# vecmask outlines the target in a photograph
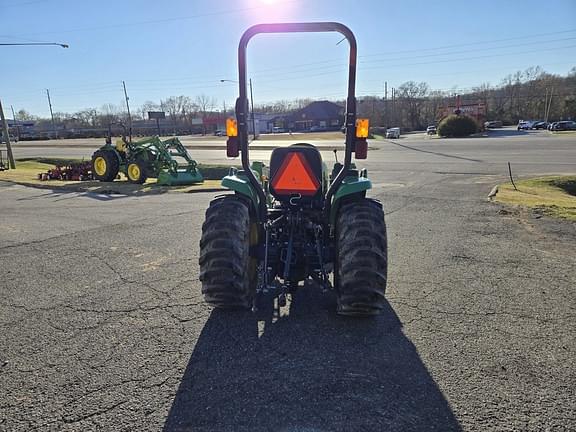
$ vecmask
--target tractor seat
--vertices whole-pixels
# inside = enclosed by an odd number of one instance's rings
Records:
[[[308,202],[322,197],[322,159],[319,151],[313,145],[305,143],[299,143],[286,147],[280,147],[273,150],[270,163],[270,191],[275,198],[281,201],[288,202],[295,196],[301,195],[301,200]]]

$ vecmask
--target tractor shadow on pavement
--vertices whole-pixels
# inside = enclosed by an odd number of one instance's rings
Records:
[[[444,397],[422,362],[415,347],[403,333],[401,324],[393,309],[388,304],[383,314],[377,318],[355,319],[336,316],[334,301],[317,289],[303,288],[293,299],[285,316],[275,320],[265,311],[257,316],[248,312],[227,312],[213,310],[195,346],[164,426],[164,431],[204,430],[257,431],[371,431],[384,430],[407,431],[448,431],[461,429]]]
[[[431,154],[442,157],[446,158],[450,158],[472,162],[479,163],[484,162],[481,160],[468,158],[460,156],[428,150],[426,150],[404,144],[402,144],[392,140],[387,140],[388,143],[395,145],[402,148],[418,152]]]

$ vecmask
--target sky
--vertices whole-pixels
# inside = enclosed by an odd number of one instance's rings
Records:
[[[532,66],[540,66],[548,72],[565,76],[576,64],[576,0],[421,1],[353,0],[161,0],[88,1],[74,0],[0,0],[0,43],[55,42],[69,44],[67,49],[56,46],[0,46],[0,98],[10,119],[10,107],[44,117],[50,116],[45,89],[49,89],[54,111],[71,113],[87,108],[100,108],[105,104],[121,105],[125,99],[121,81],[125,81],[132,110],[147,101],[159,101],[170,96],[209,96],[217,100],[217,109],[231,108],[238,93],[237,84],[219,80],[237,80],[237,46],[242,33],[253,24],[271,22],[337,21],[347,25],[355,34],[358,46],[357,96],[373,95],[383,97],[386,82],[390,98],[392,89],[407,81],[427,82],[432,90],[463,92],[483,83],[498,85],[505,76]],[[336,100],[343,99],[346,93],[348,46],[338,33],[320,34],[258,35],[250,43],[248,49],[248,76],[252,79],[255,105],[281,100],[304,98]]]

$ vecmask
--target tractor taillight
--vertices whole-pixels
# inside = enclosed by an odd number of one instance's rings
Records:
[[[226,123],[226,133],[228,137],[236,137],[238,136],[238,132],[237,121],[233,118],[227,118]]]
[[[239,141],[238,137],[234,136],[227,138],[226,148],[227,150],[227,157],[238,157],[239,155]]]
[[[277,194],[282,195],[300,194],[303,196],[312,196],[316,194],[320,187],[320,183],[310,167],[306,158],[302,153],[294,152],[290,152],[286,156],[272,181],[272,187]]]
[[[354,151],[356,160],[357,159],[365,159],[367,158],[367,154],[368,146],[366,139],[357,139],[355,143]]]
[[[369,134],[369,119],[357,119],[356,122],[356,138],[367,138]]]

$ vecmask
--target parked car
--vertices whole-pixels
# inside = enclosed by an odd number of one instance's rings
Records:
[[[555,131],[576,130],[576,122],[574,121],[559,121],[561,122],[556,122],[550,130]]]
[[[14,143],[18,141],[18,137],[10,134],[9,137],[11,143]],[[5,135],[0,130],[0,143],[6,143]]]
[[[437,133],[437,129],[435,125],[431,125],[427,127],[426,131],[427,135],[435,135]]]
[[[517,126],[517,130],[529,130],[531,129],[534,122],[535,121],[528,121],[520,120]]]
[[[484,123],[485,128],[501,128],[503,125],[502,121],[488,121]]]
[[[549,123],[547,128],[550,132],[551,131],[555,124],[556,126],[557,122],[552,122],[550,123]]]
[[[548,123],[544,121],[537,121],[532,124],[532,129],[540,130],[541,129],[545,130],[548,126]]]
[[[394,127],[396,128],[388,128],[386,132],[386,138],[389,138],[396,139],[400,138],[400,128],[398,127]]]
[[[226,131],[224,130],[216,130],[214,133],[215,136],[226,136]]]
[[[324,126],[313,126],[310,128],[310,132],[320,132],[327,131],[327,128]]]

